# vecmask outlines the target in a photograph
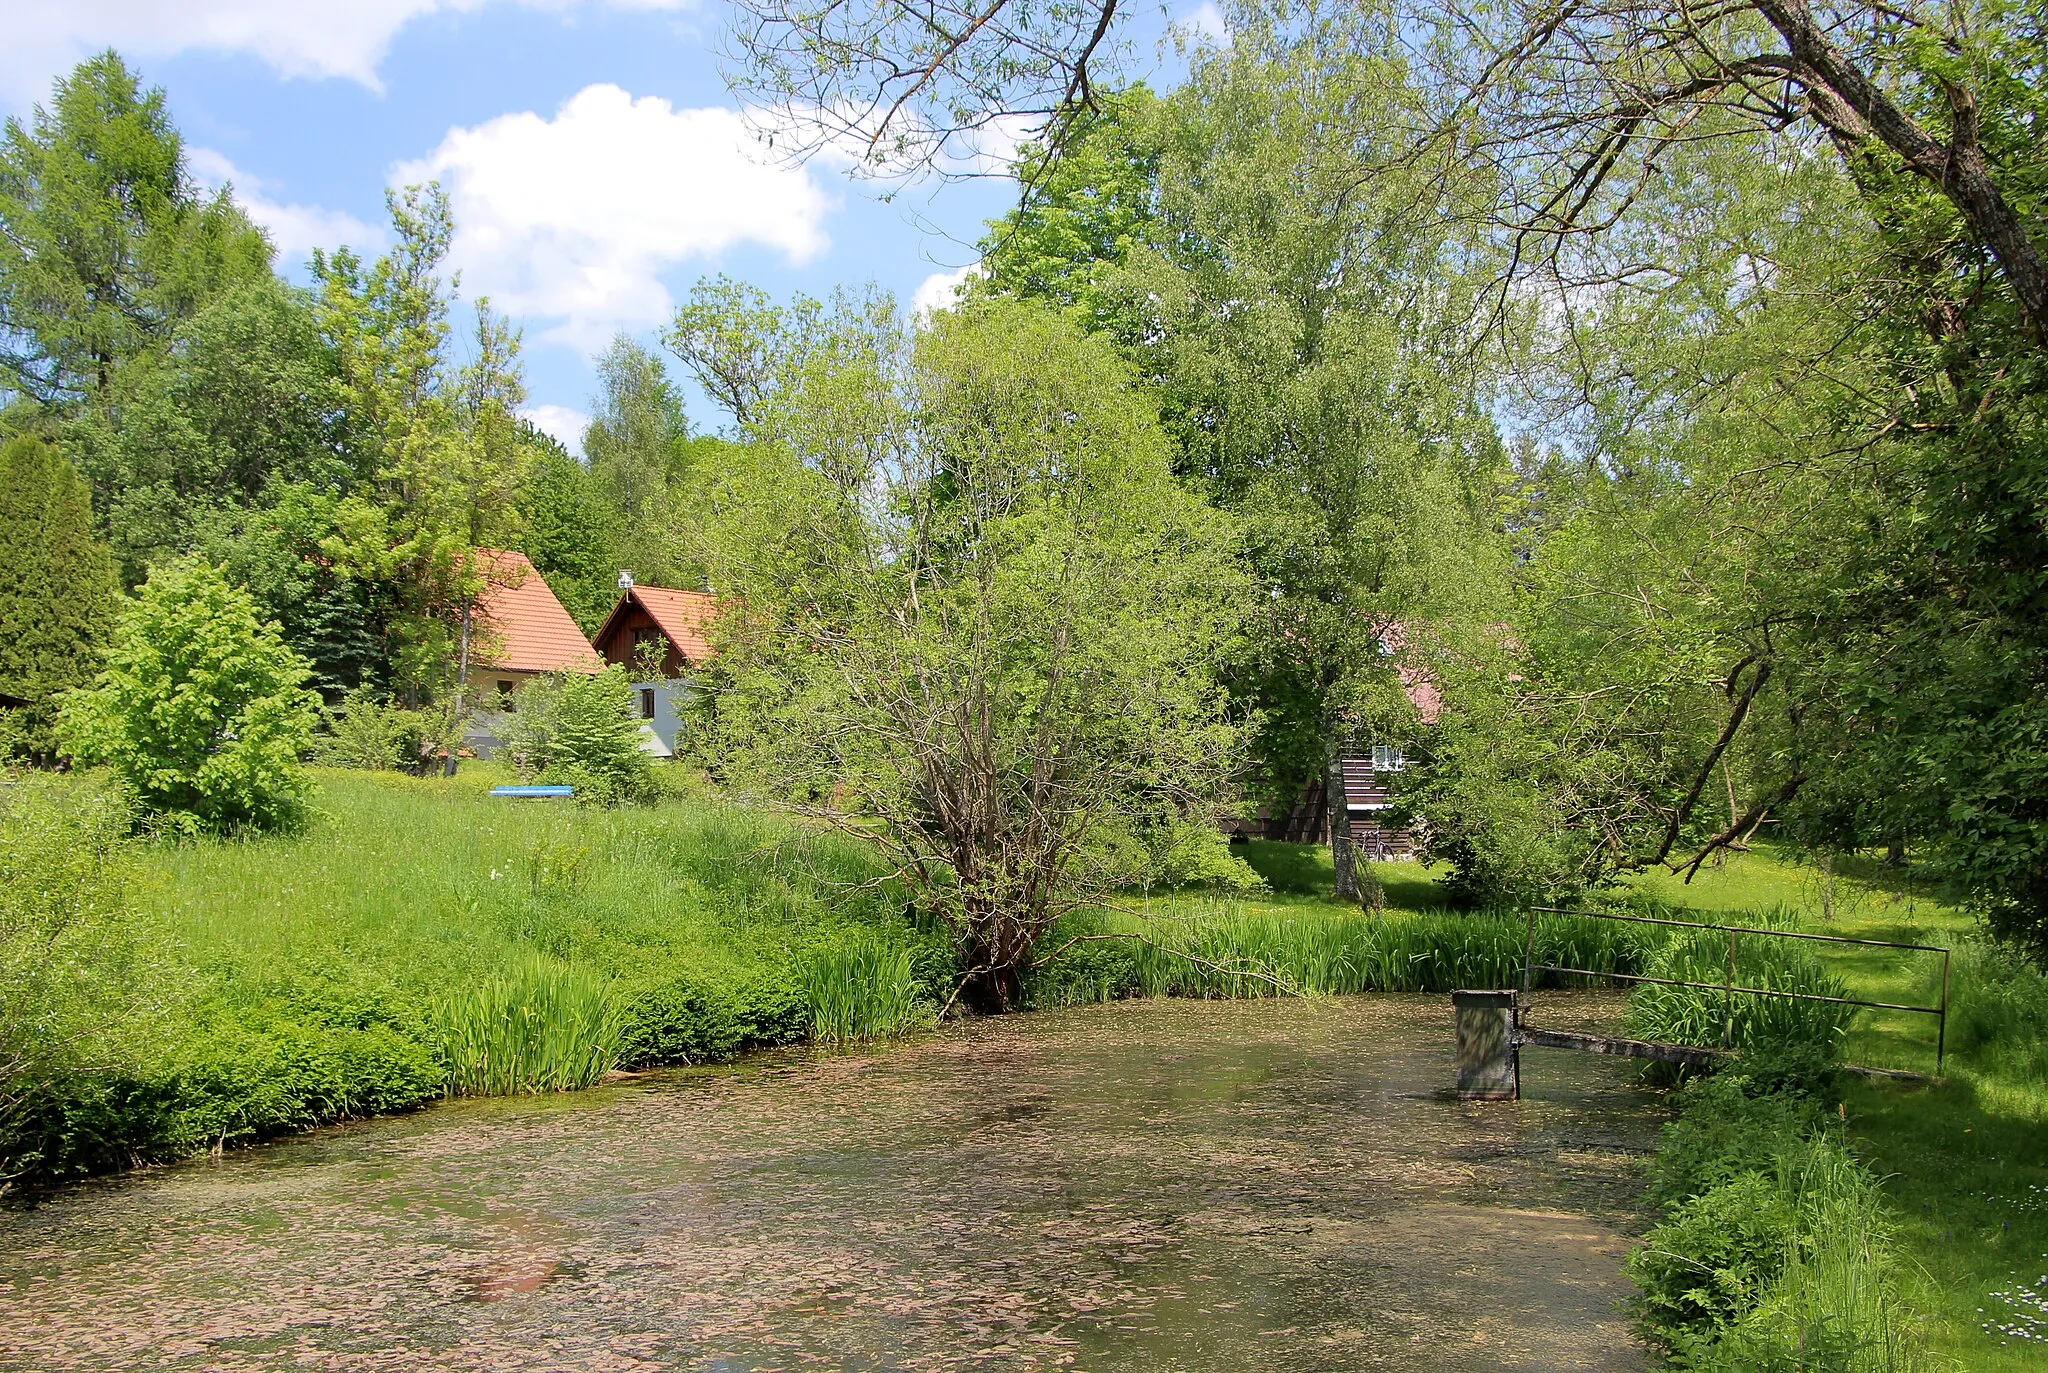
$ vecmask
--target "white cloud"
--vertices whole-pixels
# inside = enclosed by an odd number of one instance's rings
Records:
[[[1227,19],[1215,0],[1202,0],[1202,3],[1182,17],[1178,24],[1183,29],[1219,45],[1227,43],[1230,35]]]
[[[519,414],[538,429],[554,438],[572,453],[581,456],[583,434],[591,419],[587,413],[556,404],[541,404],[522,410]]]
[[[710,258],[744,242],[779,250],[791,263],[805,262],[828,246],[822,222],[835,204],[805,168],[772,161],[756,143],[740,113],[722,108],[677,109],[658,97],[635,98],[615,85],[599,84],[578,92],[548,120],[533,112],[504,115],[475,127],[452,129],[432,154],[393,169],[399,184],[439,179],[450,194],[457,230],[450,263],[462,272],[465,293],[490,296],[496,308],[544,325],[540,338],[594,352],[618,329],[643,329],[666,321],[674,303],[659,274],[691,258]]]
[[[912,297],[911,308],[913,316],[922,316],[951,307],[955,302],[958,288],[971,278],[981,274],[983,268],[979,262],[973,262],[956,270],[933,273],[922,282]]]
[[[133,58],[155,58],[191,51],[252,54],[286,77],[346,78],[380,90],[377,71],[395,35],[410,21],[433,12],[478,10],[491,0],[32,0],[7,7],[7,42],[0,46],[0,93],[19,101],[45,98],[51,80],[89,53],[112,46]],[[519,0],[529,8],[568,10],[587,3],[627,9],[656,10],[693,8],[697,0]]]
[[[369,255],[381,248],[385,238],[381,230],[346,212],[293,203],[279,203],[263,194],[264,179],[236,168],[227,157],[211,149],[200,147],[188,149],[188,162],[196,177],[209,187],[231,186],[234,200],[270,234],[271,240],[287,264],[299,261],[317,247],[329,250],[345,244]]]

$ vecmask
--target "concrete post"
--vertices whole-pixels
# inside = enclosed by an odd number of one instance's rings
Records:
[[[1510,990],[1454,990],[1452,996],[1456,1042],[1457,1091],[1465,1099],[1519,1099],[1519,1057],[1515,1039],[1516,992]]]

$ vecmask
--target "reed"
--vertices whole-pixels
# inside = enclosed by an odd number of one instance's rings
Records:
[[[935,1021],[935,1007],[921,995],[913,976],[912,951],[906,946],[862,933],[809,951],[796,962],[797,981],[810,1010],[811,1039],[824,1044],[847,1044],[886,1037],[929,1026]]]
[[[501,1096],[582,1089],[599,1080],[617,1063],[623,1022],[607,981],[581,969],[533,957],[508,972],[440,1004],[436,1021],[447,1069],[445,1095]]]
[[[1648,1039],[1713,1047],[1726,1042],[1734,1049],[1768,1048],[1777,1052],[1797,1043],[1835,1048],[1858,1008],[1775,996],[1725,995],[1718,989],[1644,984],[1632,991],[1628,1021],[1631,1032]],[[1737,987],[1844,998],[1849,990],[1803,943],[1751,935],[1736,938],[1732,980]],[[1729,974],[1729,937],[1715,930],[1688,931],[1667,941],[1647,965],[1648,975],[1704,983],[1721,983]]]
[[[1438,992],[1459,988],[1520,986],[1529,927],[1524,917],[1502,914],[1442,912],[1381,916],[1317,911],[1295,916],[1228,902],[1181,920],[1123,921],[1102,931],[1134,935],[1129,990],[1137,994],[1222,998],[1258,997],[1283,994],[1334,995],[1379,991]],[[1643,928],[1571,916],[1542,915],[1535,924],[1535,962],[1606,973],[1639,971],[1657,940]],[[1542,973],[1537,985],[1554,986],[1586,979]]]

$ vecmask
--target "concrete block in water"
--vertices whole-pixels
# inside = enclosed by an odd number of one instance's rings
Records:
[[[1457,990],[1452,992],[1456,1041],[1457,1088],[1459,1096],[1470,1099],[1517,1099],[1519,1095],[1518,1049],[1515,1040],[1516,993],[1511,990]]]

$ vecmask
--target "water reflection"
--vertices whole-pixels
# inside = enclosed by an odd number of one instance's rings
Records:
[[[648,1077],[565,1098],[466,1103],[336,1130],[209,1163],[79,1187],[0,1215],[0,1366],[27,1369],[1026,1369],[1642,1369],[1620,1305],[1631,1165],[1656,1124],[1621,1063],[1556,1053],[1530,1060],[1523,1103],[1458,1103],[1439,1094],[1450,1073],[1446,999],[1386,997],[1321,1004],[1138,1003],[1002,1019],[864,1055],[780,1059]]]

